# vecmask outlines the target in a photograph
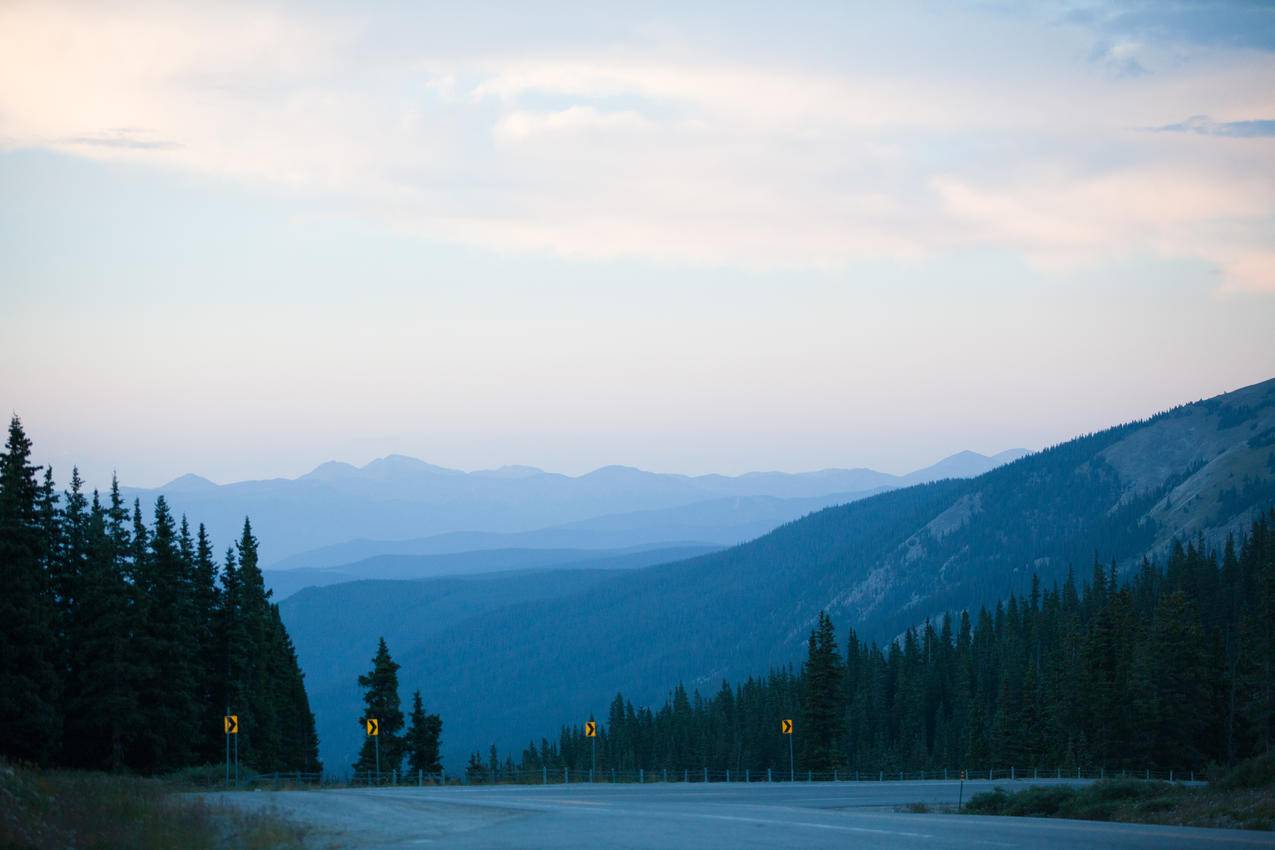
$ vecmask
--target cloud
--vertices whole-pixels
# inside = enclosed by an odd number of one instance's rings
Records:
[[[1141,45],[1135,42],[1116,42],[1098,41],[1092,48],[1089,55],[1089,62],[1105,67],[1114,77],[1137,77],[1148,73],[1147,69],[1139,62],[1136,55]]]
[[[1275,6],[1251,0],[1117,0],[1117,2],[1081,2],[1065,4],[1064,19],[1087,26],[1113,40],[1127,39],[1165,44],[1181,44],[1275,51]]]
[[[651,125],[644,117],[634,111],[600,111],[591,106],[576,105],[559,111],[539,112],[516,110],[507,114],[499,120],[494,130],[497,135],[512,138],[524,138],[528,136],[545,133],[595,131],[629,131],[640,130]]]
[[[493,54],[383,48],[371,24],[300,8],[226,5],[107,8],[40,3],[0,5],[0,141],[11,147],[45,147],[77,156],[128,160],[297,194],[316,207],[381,221],[395,228],[492,250],[756,268],[827,268],[865,260],[907,261],[975,247],[1021,254],[1050,269],[1147,253],[1204,260],[1221,269],[1229,286],[1266,289],[1274,153],[1264,144],[1201,147],[1200,134],[1265,138],[1269,122],[1167,122],[1189,110],[1241,116],[1274,107],[1275,57],[1245,53],[1162,74],[1131,73],[1146,43],[1136,36],[1112,36],[1092,60],[1126,68],[1119,80],[1093,73],[1084,52],[1093,34],[1042,33],[1019,20],[986,36],[995,43],[1027,44],[1021,57],[1004,50],[983,63],[986,45],[943,39],[944,63],[900,66],[888,56],[834,67],[794,57],[656,43],[638,51],[587,43],[543,53],[507,47]]]
[[[935,180],[935,189],[953,219],[962,225],[961,241],[983,245],[1014,244],[1039,268],[1067,271],[1082,265],[1117,260],[1123,256],[1149,255],[1169,259],[1208,259],[1221,270],[1228,288],[1275,293],[1275,248],[1271,247],[1269,185],[1236,176],[1228,179],[1200,169],[1188,172],[1143,168],[1094,177],[1076,173],[1031,175],[1010,185],[979,186],[948,179]]]
[[[1217,122],[1206,115],[1197,115],[1189,118],[1184,121],[1150,128],[1158,132],[1176,132],[1236,138],[1260,138],[1275,137],[1275,120],[1269,119]]]
[[[112,148],[145,151],[154,151],[171,150],[181,147],[179,143],[165,139],[156,138],[148,131],[136,128],[116,128],[111,130],[97,132],[89,135],[73,136],[55,140],[54,144],[59,146]]]

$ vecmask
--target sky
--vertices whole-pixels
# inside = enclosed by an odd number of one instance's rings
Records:
[[[520,462],[575,475],[611,463],[684,473],[865,466],[902,473],[962,449],[1033,448],[1275,376],[1275,5],[1264,3],[507,3],[44,3],[0,2],[0,405],[16,412],[61,482],[76,463],[90,482],[156,485],[190,471],[220,482],[303,473],[329,459],[360,463],[395,451],[466,470]]]

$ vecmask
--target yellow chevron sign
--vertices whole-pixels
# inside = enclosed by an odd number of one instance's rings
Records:
[[[379,720],[375,718],[367,718],[365,721],[367,736],[374,737],[379,736]]]
[[[223,717],[224,723],[224,734],[229,735],[238,734],[239,730],[238,725],[238,719],[237,715],[227,715]]]
[[[783,719],[781,722],[781,734],[786,735],[793,735],[793,719]]]
[[[592,738],[597,736],[597,725],[595,721],[587,721],[584,726],[584,736]]]

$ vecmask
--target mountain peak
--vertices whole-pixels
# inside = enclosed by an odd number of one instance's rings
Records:
[[[368,477],[385,478],[411,477],[421,475],[464,475],[461,471],[434,465],[419,459],[399,454],[391,454],[384,457],[372,460],[362,467],[359,471]]]
[[[157,489],[168,491],[179,492],[188,492],[198,490],[203,490],[218,487],[215,483],[208,479],[193,473],[188,473],[171,480]]]
[[[357,468],[348,463],[337,461],[329,461],[321,464],[307,474],[301,476],[296,480],[311,480],[328,481],[348,479],[356,476],[358,472]]]

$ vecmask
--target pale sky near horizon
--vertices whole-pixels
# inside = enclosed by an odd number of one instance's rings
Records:
[[[188,471],[223,481],[301,474],[329,458],[360,463],[395,451],[466,470],[519,462],[574,475],[611,462],[684,473],[865,466],[901,473],[962,449],[1034,448],[1275,376],[1275,5],[1231,2],[1064,3],[537,3],[0,3],[0,406],[17,412],[61,484],[77,462],[90,482],[156,485]]]

